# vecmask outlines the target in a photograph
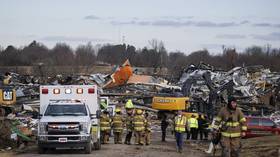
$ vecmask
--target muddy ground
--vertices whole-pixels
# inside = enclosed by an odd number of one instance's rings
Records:
[[[93,151],[92,154],[84,154],[82,150],[75,150],[71,149],[65,150],[50,150],[45,154],[38,154],[36,149],[36,145],[32,144],[27,147],[23,150],[12,150],[8,151],[0,152],[0,156],[3,157],[17,156],[18,157],[37,157],[52,156],[59,155],[60,157],[77,156],[84,156],[107,157],[124,157],[122,156],[132,157],[178,157],[182,156],[187,157],[207,157],[214,156],[204,153],[208,146],[209,141],[201,141],[191,142],[189,141],[185,143],[182,155],[176,152],[175,141],[173,135],[169,134],[167,138],[167,142],[161,142],[161,132],[154,132],[151,145],[147,146],[128,145],[122,144],[113,144],[112,137],[110,140],[110,144],[102,145],[101,150]],[[270,136],[266,137],[262,137],[242,140],[243,148],[241,153],[241,157],[280,157],[280,136]],[[220,148],[217,148],[216,156],[220,156]]]

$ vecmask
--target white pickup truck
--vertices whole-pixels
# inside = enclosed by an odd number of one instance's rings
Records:
[[[99,116],[100,118],[99,91],[96,85],[67,85],[65,86],[40,86],[40,117],[38,127],[38,153],[45,153],[48,148],[83,148],[87,154],[91,154],[92,148],[97,150],[101,148],[100,137]]]

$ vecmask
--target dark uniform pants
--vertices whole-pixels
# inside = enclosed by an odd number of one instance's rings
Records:
[[[165,141],[166,135],[166,129],[162,129],[162,141]]]
[[[197,136],[198,130],[197,128],[192,128],[190,129],[191,135],[191,139],[193,140],[197,140]]]
[[[241,147],[241,139],[237,137],[238,138],[231,138],[222,136],[221,140],[222,152],[222,157],[239,157],[239,155]]]
[[[115,132],[114,130],[114,143],[117,144],[122,144],[122,131]]]
[[[132,134],[133,132],[132,131],[128,131],[126,135],[125,142],[125,144],[130,144],[131,142]]]

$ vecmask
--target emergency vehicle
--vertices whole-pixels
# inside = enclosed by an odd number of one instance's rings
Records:
[[[40,117],[38,127],[38,153],[45,153],[48,148],[72,148],[76,147],[84,149],[85,153],[90,154],[93,148],[97,150],[101,148],[100,137],[100,124],[99,122],[100,114],[99,95],[100,91],[96,85],[68,85],[64,86],[40,86]]]

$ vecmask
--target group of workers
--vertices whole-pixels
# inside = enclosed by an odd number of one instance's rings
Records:
[[[135,109],[131,100],[127,100],[125,107],[126,111],[126,116],[123,116],[122,111],[120,107],[115,108],[115,115],[112,117],[110,117],[108,111],[104,110],[102,114],[100,119],[101,139],[102,144],[104,144],[108,143],[110,135],[112,129],[114,136],[114,143],[117,144],[122,144],[122,137],[125,130],[126,130],[126,135],[124,143],[130,145],[131,143],[131,139],[134,133],[135,139],[135,144],[142,145],[147,144],[145,145],[149,145],[151,136],[150,137],[151,131],[151,120],[149,114],[141,109]]]
[[[161,124],[162,134],[162,141],[165,141],[166,134],[166,130],[169,124],[172,123],[175,134],[177,152],[182,153],[184,140],[184,134],[187,133],[187,139],[197,140],[197,135],[199,134],[201,140],[208,139],[208,131],[211,130],[213,136],[211,141],[210,146],[213,146],[213,144],[220,144],[222,148],[222,157],[238,157],[240,152],[241,146],[241,137],[245,136],[245,132],[247,129],[246,124],[246,120],[240,108],[237,107],[237,100],[233,97],[229,97],[227,105],[220,110],[217,116],[210,126],[206,116],[199,115],[198,118],[194,115],[187,119],[187,117],[183,115],[182,111],[178,111],[177,114],[172,121],[168,121],[166,114],[162,118]],[[148,113],[144,113],[142,109],[134,109],[133,105],[131,100],[128,100],[125,106],[126,110],[126,115],[124,118],[120,108],[116,108],[114,117],[110,117],[108,111],[104,110],[100,120],[101,122],[101,135],[102,143],[108,143],[108,142],[112,128],[114,135],[114,144],[122,144],[122,135],[126,127],[126,135],[124,143],[129,145],[131,143],[131,139],[134,134],[135,138],[135,144],[144,145],[144,144],[149,145],[151,136],[151,119]]]
[[[202,116],[200,113],[197,118],[195,115],[193,115],[188,119],[186,121],[185,129],[184,133],[185,132],[187,136],[186,138],[187,140],[191,139],[192,140],[196,140],[198,139],[198,135],[200,135],[200,140],[206,140],[208,139],[209,125],[209,121],[207,117],[207,116],[202,117]],[[166,130],[170,122],[168,122],[167,117],[166,115],[163,115],[161,123],[162,136],[162,140],[164,143],[166,135]],[[176,123],[176,118],[175,121],[174,123]]]
[[[176,118],[175,116],[174,124],[174,128],[176,141],[177,151],[180,153],[182,153],[183,143],[183,136],[185,132],[187,135],[187,140],[191,139],[193,140],[197,140],[197,136],[199,132],[200,134],[200,139],[203,140],[203,136],[204,134],[206,140],[208,137],[208,133],[207,129],[209,125],[209,124],[206,119],[207,118],[202,118],[201,114],[197,119],[195,115],[192,115],[188,120],[182,113],[182,111],[178,111]]]
[[[214,144],[220,143],[222,148],[222,157],[238,157],[240,153],[241,145],[241,137],[245,136],[245,132],[247,129],[246,124],[246,120],[240,108],[237,107],[237,100],[233,97],[229,97],[227,105],[220,110],[211,127],[211,129],[215,138],[212,139],[210,146]],[[182,111],[178,111],[175,120],[175,134],[177,150],[178,152],[182,153],[183,145],[183,134],[189,131],[185,128],[189,128],[192,137],[197,138],[197,134],[198,126],[198,120],[193,116],[189,119],[182,115]],[[216,138],[219,138],[218,143]],[[200,119],[201,117],[197,118]]]

